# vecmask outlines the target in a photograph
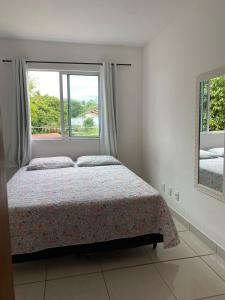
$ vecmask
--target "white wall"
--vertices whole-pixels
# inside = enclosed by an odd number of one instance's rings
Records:
[[[225,237],[224,233],[225,223],[225,204],[205,195],[194,188],[195,138],[195,124],[196,78],[199,74],[225,65],[225,40],[224,36],[225,22],[224,14],[225,10],[225,0],[197,0],[194,5],[158,36],[152,43],[145,47],[144,52],[143,65],[144,69],[143,76],[143,165],[145,177],[156,188],[161,189],[161,183],[165,183],[180,191],[180,203],[172,198],[165,196],[169,204],[198,228],[225,248]]]
[[[119,63],[131,63],[133,67],[119,67],[118,76],[118,87],[119,101],[118,105],[119,111],[119,157],[126,165],[139,174],[141,173],[141,117],[142,109],[141,105],[142,101],[141,90],[142,62],[142,48],[113,46],[88,45],[32,41],[12,40],[0,40],[0,59],[9,59],[15,56],[22,56],[36,60],[77,61],[81,61],[100,62],[104,60],[113,61]],[[33,150],[33,156],[58,155],[63,154],[70,155],[74,158],[81,154],[93,154],[98,153],[98,140],[80,140],[70,141],[34,141],[32,146]],[[11,129],[12,117],[10,111],[12,103],[11,74],[11,68],[10,63],[2,63],[0,60],[0,103],[3,111],[6,152],[8,157],[10,157],[10,143]],[[7,164],[12,165],[12,154]]]

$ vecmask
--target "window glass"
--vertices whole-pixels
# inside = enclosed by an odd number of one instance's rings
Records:
[[[33,138],[46,139],[54,139],[61,138],[61,114],[60,101],[59,78],[59,72],[49,71],[28,71],[29,89],[30,102],[31,118],[31,129]]]
[[[98,84],[98,76],[94,75],[73,75],[69,74],[71,75],[67,75],[67,90],[68,124],[67,126],[70,128],[69,132],[69,136],[90,136],[95,137],[99,136],[99,121]]]
[[[31,117],[32,138],[41,139],[55,139],[63,137],[61,136],[72,137],[99,137],[99,78],[98,74],[93,75],[85,74],[74,74],[56,71],[50,71],[28,70]],[[60,86],[60,79],[62,84]]]
[[[201,132],[208,131],[223,131],[225,123],[225,75],[216,77],[209,80],[205,80],[200,83],[200,113],[201,111],[200,126]]]

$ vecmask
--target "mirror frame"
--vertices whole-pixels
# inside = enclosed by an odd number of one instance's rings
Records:
[[[200,115],[200,82],[204,80],[208,80],[212,78],[220,76],[225,75],[225,67],[221,67],[201,74],[197,77],[196,84],[196,109],[195,130],[195,173],[194,177],[195,187],[198,191],[202,192],[220,201],[225,202],[225,161],[224,159],[224,164],[223,171],[224,169],[223,182],[223,191],[222,193],[212,189],[199,183],[199,161],[200,139],[200,119],[199,121]],[[225,145],[225,137],[224,138],[224,147]],[[225,135],[225,131],[224,134]]]

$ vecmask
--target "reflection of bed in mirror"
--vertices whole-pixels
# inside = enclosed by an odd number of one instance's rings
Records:
[[[225,67],[222,67],[215,70],[211,70],[205,73],[200,74],[197,78],[196,119],[196,155],[195,159],[196,163],[195,174],[195,185],[198,190],[205,193],[210,196],[222,201],[225,201],[224,153],[225,139],[225,113],[224,109],[225,89]]]
[[[224,158],[224,148],[215,148],[207,151],[205,150],[200,150],[199,171],[199,183],[210,188],[220,192],[224,191],[223,190],[223,180]]]

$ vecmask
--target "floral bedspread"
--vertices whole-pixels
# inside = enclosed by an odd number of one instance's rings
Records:
[[[92,243],[153,233],[161,233],[164,237],[164,248],[176,246],[179,242],[179,238],[169,211],[165,202],[158,192],[123,165],[87,167],[72,167],[60,169],[27,171],[25,166],[19,170],[8,183],[8,195],[12,250],[13,254],[19,254],[35,252],[44,249],[71,245]]]

